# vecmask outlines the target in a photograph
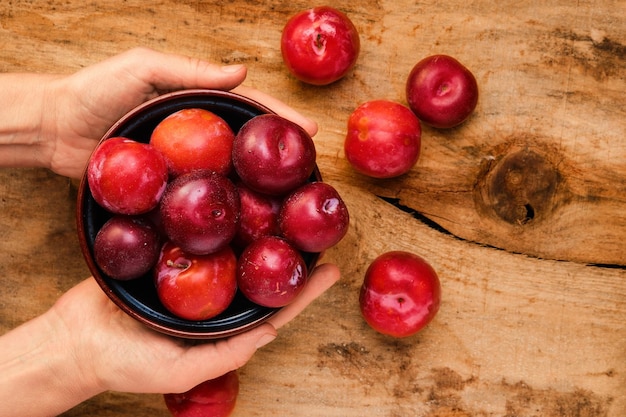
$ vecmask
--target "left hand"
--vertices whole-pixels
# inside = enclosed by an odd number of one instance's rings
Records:
[[[167,54],[144,48],[136,48],[88,67],[69,76],[52,78],[46,88],[42,118],[41,135],[48,148],[46,152],[50,169],[61,175],[77,178],[81,176],[91,152],[104,133],[122,116],[136,106],[163,93],[181,89],[202,88],[229,90],[235,88],[246,78],[247,69],[240,65],[222,67],[199,59],[171,54]],[[317,125],[281,102],[251,88],[241,87],[240,92],[264,104],[273,110],[299,124],[313,136],[317,130]]]
[[[97,392],[108,390],[128,392],[155,393],[183,392],[206,380],[215,378],[244,365],[252,356],[257,349],[273,340],[278,329],[293,319],[311,303],[338,280],[340,275],[336,265],[328,263],[317,266],[313,271],[304,289],[292,303],[282,309],[266,323],[238,335],[217,341],[192,345],[180,340],[153,331],[129,316],[110,301],[93,278],[87,279],[65,293],[46,315],[51,328],[58,329],[55,338],[59,341],[56,345],[70,353],[70,357],[75,358],[75,368],[82,371],[76,378],[86,386],[98,386]]]

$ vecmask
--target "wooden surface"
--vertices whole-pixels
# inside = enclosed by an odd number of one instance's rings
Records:
[[[279,39],[286,18],[313,4],[302,1],[155,1],[16,1],[0,5],[0,71],[70,72],[137,45],[202,57],[221,63],[245,63],[249,68],[248,84],[272,94],[319,122],[321,132],[315,137],[323,177],[339,189],[349,206],[353,220],[347,237],[324,258],[339,265],[343,274],[341,281],[284,330],[241,371],[241,390],[235,416],[378,416],[623,417],[626,413],[626,92],[626,4],[625,0],[420,2],[405,0],[356,0],[333,3],[351,17],[361,34],[362,52],[356,69],[343,81],[325,88],[305,86],[287,75],[280,56]],[[73,215],[75,190],[71,182],[44,170],[0,170],[0,260],[3,272],[0,299],[0,331],[5,331],[46,310],[61,293],[88,275],[76,241]],[[434,52],[454,55],[475,73],[482,93],[475,115],[463,126],[445,133],[424,127],[422,157],[410,175],[391,181],[374,181],[354,173],[345,161],[342,146],[347,116],[361,102],[379,97],[405,102],[404,81],[414,62]],[[427,258],[439,272],[444,290],[440,313],[425,331],[409,339],[393,340],[376,334],[365,325],[358,312],[358,292],[367,264],[382,252],[394,249],[410,250]],[[168,416],[160,396],[106,393],[64,414],[68,416]]]

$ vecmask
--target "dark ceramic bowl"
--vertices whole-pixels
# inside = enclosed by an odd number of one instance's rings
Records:
[[[120,308],[129,315],[147,326],[165,334],[188,339],[217,339],[237,334],[260,324],[276,313],[279,309],[259,306],[248,300],[238,292],[234,300],[225,312],[211,319],[202,321],[191,321],[176,317],[162,306],[158,298],[151,273],[131,281],[121,281],[110,278],[99,269],[93,258],[93,244],[98,231],[112,215],[96,203],[91,193],[85,174],[79,186],[77,208],[77,224],[79,240],[84,257],[92,274],[107,296]],[[109,129],[100,142],[118,136],[124,136],[148,144],[152,131],[160,121],[172,113],[185,108],[202,108],[213,112],[223,118],[236,133],[246,121],[258,115],[273,112],[266,107],[248,98],[229,92],[209,90],[184,90],[163,95],[139,106],[128,113]],[[303,254],[310,271],[316,264],[319,254]],[[322,181],[317,166],[310,181]]]

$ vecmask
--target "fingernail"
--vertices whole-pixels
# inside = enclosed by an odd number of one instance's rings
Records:
[[[238,72],[245,66],[240,64],[234,64],[236,65],[232,65],[222,66],[221,69],[222,71],[228,73],[233,73]]]
[[[258,339],[258,340],[256,344],[256,348],[259,349],[273,341],[276,337],[276,335],[274,334],[267,333]]]

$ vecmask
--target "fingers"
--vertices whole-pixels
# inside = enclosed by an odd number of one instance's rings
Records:
[[[282,309],[275,315],[268,320],[276,329],[278,329],[293,319],[318,297],[338,281],[340,277],[340,273],[338,268],[335,264],[326,263],[316,267],[310,277],[304,289],[292,303]]]
[[[248,74],[245,66],[241,65],[220,66],[210,62],[191,57],[162,53],[148,48],[138,47],[110,59],[116,60],[130,72],[144,82],[152,86],[160,93],[182,89],[205,88],[227,90],[232,90],[237,93],[248,97],[265,105],[283,117],[290,120],[299,125],[313,137],[318,131],[317,123],[307,118],[279,100],[271,96],[253,88],[240,85]]]
[[[233,89],[233,92],[243,95],[265,105],[281,116],[299,125],[312,136],[315,136],[318,130],[318,126],[316,122],[302,115],[281,101],[256,89],[241,85]]]
[[[128,70],[137,72],[140,79],[152,85],[161,92],[184,89],[205,88],[229,90],[237,86],[245,79],[247,71],[244,65],[220,66],[200,59],[174,54],[163,53],[150,49],[141,47],[132,49],[118,56],[113,58],[132,63]]]

